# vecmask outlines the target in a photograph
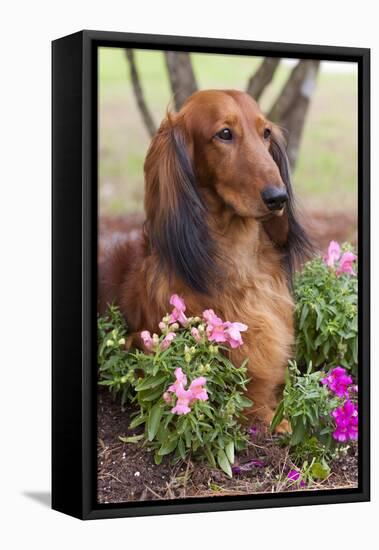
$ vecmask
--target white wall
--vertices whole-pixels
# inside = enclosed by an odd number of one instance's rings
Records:
[[[229,548],[336,548],[355,549],[370,537],[377,537],[378,510],[377,491],[378,454],[373,467],[374,503],[345,505],[101,521],[84,524],[54,512],[23,494],[27,492],[48,492],[50,479],[50,111],[50,40],[83,28],[151,33],[191,35],[273,41],[371,47],[373,56],[372,95],[374,101],[379,95],[378,32],[374,1],[344,2],[291,0],[281,1],[224,0],[201,2],[158,0],[150,1],[46,1],[3,2],[2,10],[1,48],[0,125],[2,138],[0,171],[1,307],[1,431],[0,503],[3,508],[1,538],[7,538],[4,548],[127,548]],[[373,239],[375,243],[377,225],[378,135],[378,103],[373,104]],[[374,449],[377,444],[377,376],[374,371]],[[373,274],[377,274],[378,260],[376,253],[373,259]],[[374,337],[378,311],[374,307]]]

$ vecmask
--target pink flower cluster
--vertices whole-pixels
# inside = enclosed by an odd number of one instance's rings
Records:
[[[245,324],[237,322],[222,321],[222,319],[218,317],[212,309],[208,309],[203,312],[203,318],[206,323],[206,333],[209,341],[220,343],[227,342],[232,348],[236,348],[244,344],[240,333],[245,331],[249,328]]]
[[[346,400],[344,404],[333,411],[332,414],[336,424],[336,428],[333,434],[334,439],[341,442],[345,442],[349,440],[358,440],[358,410],[356,405],[349,400]]]
[[[168,403],[172,403],[172,395],[169,393],[176,395],[177,399],[175,406],[171,410],[172,413],[180,415],[189,413],[191,410],[190,405],[197,400],[204,401],[208,400],[208,396],[206,388],[204,386],[206,383],[206,377],[199,377],[193,380],[187,390],[184,388],[187,383],[187,378],[179,366],[175,371],[175,376],[176,380],[163,395],[164,400]]]
[[[197,327],[193,326],[191,329],[191,334],[198,343],[204,339],[204,334],[209,342],[225,343],[229,344],[232,348],[236,348],[244,344],[240,333],[248,329],[247,325],[237,322],[224,321],[216,315],[212,308],[203,312],[203,319],[204,323],[200,323]],[[178,329],[180,325],[185,328],[195,321],[196,318],[187,317],[185,313],[186,307],[184,299],[175,294],[170,297],[170,303],[173,307],[171,314],[163,318],[159,325],[160,330],[166,335],[161,343],[158,334],[152,334],[148,330],[142,331],[140,335],[146,349],[150,351],[163,351],[167,349],[176,336],[174,330]],[[197,318],[199,322],[201,318]]]
[[[348,375],[343,367],[338,366],[330,371],[328,375],[320,381],[325,385],[338,397],[347,399],[343,404],[332,412],[336,427],[333,433],[334,439],[341,442],[345,442],[349,440],[356,440],[358,437],[358,410],[356,405],[350,400],[349,396],[350,392],[357,392],[358,389],[356,385],[352,385],[352,377]]]
[[[321,380],[321,383],[328,386],[328,387],[333,393],[339,397],[349,397],[349,387],[352,383],[352,379],[351,376],[347,375],[346,370],[342,367],[338,366],[330,371],[330,373],[326,377]]]
[[[163,351],[168,348],[171,343],[175,338],[176,336],[175,332],[168,332],[165,337],[161,343],[159,343],[159,336],[154,333],[152,337],[149,331],[142,331],[140,335],[142,339],[147,350],[154,351],[158,350]]]
[[[339,244],[335,241],[331,241],[329,245],[327,253],[323,258],[325,262],[329,268],[333,268],[337,262],[339,262],[336,271],[336,275],[339,276],[345,273],[351,275],[356,275],[352,267],[353,262],[357,261],[357,256],[351,252],[347,251],[341,255],[341,249]]]

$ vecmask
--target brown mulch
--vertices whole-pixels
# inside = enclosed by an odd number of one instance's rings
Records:
[[[279,436],[272,436],[261,426],[256,426],[257,433],[251,437],[247,450],[238,455],[235,465],[242,465],[253,459],[260,460],[260,464],[249,471],[237,474],[231,479],[221,471],[204,464],[190,460],[172,465],[167,456],[159,466],[154,463],[152,451],[145,447],[140,443],[122,443],[118,436],[128,436],[140,433],[142,429],[128,430],[132,408],[122,411],[118,400],[114,400],[108,390],[102,388],[99,392],[98,403],[98,503],[117,503],[131,501],[142,501],[196,497],[247,495],[259,493],[272,493],[293,491],[298,489],[297,485],[288,482],[287,473],[293,466],[288,454],[288,448],[279,446]],[[314,490],[357,487],[357,449],[355,444],[348,450],[347,454],[334,462],[330,476],[324,481],[306,486],[304,490]]]

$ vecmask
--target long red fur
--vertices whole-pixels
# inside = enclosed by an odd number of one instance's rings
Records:
[[[243,335],[244,345],[230,352],[230,358],[237,366],[248,356],[249,383],[248,395],[253,401],[252,412],[268,424],[272,419],[280,386],[284,383],[286,364],[292,354],[294,341],[293,302],[289,283],[288,262],[294,247],[300,249],[302,232],[289,203],[283,212],[270,213],[260,197],[266,186],[286,187],[291,195],[283,141],[280,131],[266,119],[253,99],[243,92],[210,90],[194,93],[177,114],[169,114],[152,140],[145,162],[145,206],[146,220],[137,237],[125,238],[113,243],[106,252],[100,265],[99,308],[102,312],[108,303],[115,302],[120,308],[133,335],[133,345],[140,345],[139,332],[145,330],[156,331],[158,322],[169,309],[169,297],[175,293],[184,298],[189,315],[200,315],[204,309],[211,308],[224,320],[244,322],[249,328]],[[225,127],[232,128],[234,142],[224,143],[218,139],[217,132]],[[263,131],[268,128],[272,133],[268,140]]]

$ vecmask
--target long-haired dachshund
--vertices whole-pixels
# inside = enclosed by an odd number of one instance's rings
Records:
[[[277,401],[277,390],[283,384],[287,362],[291,356],[294,339],[291,276],[295,263],[302,260],[309,249],[309,241],[296,218],[284,141],[280,130],[265,118],[255,101],[247,93],[231,90],[198,91],[190,97],[177,114],[168,114],[152,141],[145,162],[145,206],[146,220],[139,239],[126,240],[111,247],[100,267],[100,311],[107,303],[116,302],[125,316],[130,332],[137,333],[144,329],[154,331],[168,308],[170,296],[175,293],[183,297],[190,315],[197,315],[206,308],[211,308],[224,319],[245,323],[248,327],[242,347],[231,351],[231,359],[237,366],[247,356],[250,381],[248,395],[253,401],[253,412],[267,424],[271,422]]]

